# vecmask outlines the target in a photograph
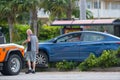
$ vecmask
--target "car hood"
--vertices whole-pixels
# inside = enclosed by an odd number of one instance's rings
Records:
[[[24,49],[24,47],[20,45],[12,43],[8,44],[0,44],[0,48],[13,46],[17,46],[16,47]]]

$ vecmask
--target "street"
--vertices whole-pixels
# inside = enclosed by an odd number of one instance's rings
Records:
[[[22,72],[18,75],[12,76],[4,76],[0,74],[0,80],[120,80],[120,72],[37,72],[34,74],[30,73],[32,74],[26,74]]]

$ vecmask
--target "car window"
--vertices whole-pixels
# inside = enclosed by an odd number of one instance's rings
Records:
[[[58,39],[57,42],[76,42],[80,41],[80,38],[81,34],[75,33],[74,34],[70,34],[65,36]]]
[[[99,34],[97,34],[85,33],[83,37],[83,41],[99,41],[104,39],[104,36],[103,36]]]

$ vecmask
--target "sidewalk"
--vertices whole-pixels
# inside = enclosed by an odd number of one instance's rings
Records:
[[[26,74],[22,72],[18,75],[12,76],[6,76],[0,75],[0,80],[120,80],[120,72],[37,72],[34,74]]]

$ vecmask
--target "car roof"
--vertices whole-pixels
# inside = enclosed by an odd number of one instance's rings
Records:
[[[108,33],[96,31],[75,31],[77,32],[72,32],[64,34],[58,37],[57,38],[67,35],[77,33],[91,33],[98,34],[111,37],[115,38],[120,39],[120,38],[114,35]]]

